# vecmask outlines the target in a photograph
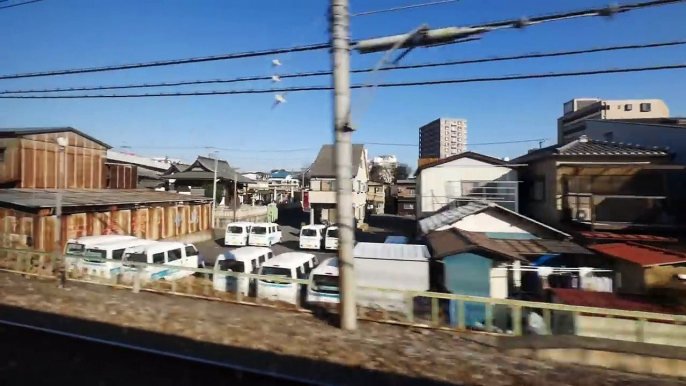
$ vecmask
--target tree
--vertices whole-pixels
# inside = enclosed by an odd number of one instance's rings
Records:
[[[370,170],[370,180],[375,182],[387,184],[392,184],[394,181],[394,176],[395,170],[391,165],[377,164],[373,164]]]
[[[394,181],[403,180],[405,180],[409,178],[411,174],[412,170],[410,166],[406,164],[402,163],[395,168],[393,178],[394,176]]]

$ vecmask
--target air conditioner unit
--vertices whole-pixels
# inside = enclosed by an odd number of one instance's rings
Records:
[[[591,216],[590,215],[590,210],[586,208],[577,208],[576,215],[576,220],[581,221],[589,221]]]

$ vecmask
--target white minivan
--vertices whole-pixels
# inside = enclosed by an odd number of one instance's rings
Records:
[[[234,223],[229,223],[226,228],[225,235],[225,245],[230,246],[244,246],[248,245],[248,238],[250,233],[250,229],[253,224],[252,222],[236,222]]]
[[[338,244],[339,228],[336,226],[331,226],[326,229],[325,242],[325,249],[330,250],[338,250]]]
[[[87,248],[100,244],[128,240],[134,240],[138,238],[128,235],[123,235],[114,234],[108,235],[85,236],[77,238],[69,239],[66,244],[64,253],[67,270],[76,268],[79,260],[69,256],[83,256]]]
[[[121,263],[124,253],[127,248],[157,243],[157,241],[151,240],[135,238],[131,240],[121,240],[98,244],[87,247],[82,258],[76,265],[79,272],[85,275],[93,276],[108,279],[119,273],[121,269]],[[95,257],[101,259],[105,259],[108,261],[89,259],[89,257]]]
[[[299,245],[300,249],[313,249],[318,250],[323,247],[324,239],[324,232],[326,228],[324,225],[306,225],[301,228],[299,239]]]
[[[177,267],[198,268],[198,259],[199,259],[197,250],[194,245],[177,242],[161,241],[154,244],[151,244],[127,248],[124,254],[123,271],[128,275],[132,274],[135,269],[131,268],[128,262],[141,262],[151,264],[161,264],[170,266],[169,268],[153,267],[146,267],[143,271],[142,278],[156,280],[160,279],[173,280],[179,279],[193,275],[194,271],[172,268]]]
[[[274,223],[256,223],[251,226],[248,242],[248,245],[255,246],[265,246],[269,247],[282,241],[282,233],[280,227]]]
[[[310,273],[307,296],[307,302],[311,304],[335,304],[339,303],[339,279],[338,258],[329,258],[325,260]]]
[[[289,252],[277,256],[263,264],[259,271],[259,275],[274,276],[295,279],[307,279],[308,275],[318,265],[318,260],[314,254],[299,252]],[[301,288],[300,284],[279,282],[267,279],[259,279],[257,285],[257,297],[269,300],[297,304],[301,295]]]
[[[273,253],[271,249],[267,247],[256,247],[251,246],[240,248],[218,255],[215,263],[213,279],[213,286],[215,290],[226,292],[236,292],[240,291],[244,296],[254,296],[254,280],[244,277],[238,278],[221,274],[220,271],[227,271],[239,273],[244,273],[257,274],[261,265],[273,258]]]

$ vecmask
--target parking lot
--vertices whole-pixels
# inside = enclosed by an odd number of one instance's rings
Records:
[[[292,226],[285,225],[281,225],[282,237],[282,242],[271,247],[275,256],[287,252],[300,251],[298,241],[299,229]],[[229,247],[224,245],[224,239],[221,238],[213,241],[211,240],[194,244],[203,256],[208,267],[213,266],[217,256],[222,253],[230,251],[239,247]],[[303,250],[303,252],[314,253],[317,257],[319,261],[329,257],[336,257],[336,251],[321,251]]]

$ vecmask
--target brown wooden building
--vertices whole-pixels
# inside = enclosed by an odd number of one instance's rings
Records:
[[[51,128],[10,128],[0,129],[0,188],[25,188],[54,189],[59,187],[73,189],[127,189],[136,188],[136,167],[129,165],[106,164],[107,150],[112,147],[72,127],[55,127]],[[61,137],[67,139],[67,145],[64,151],[64,172],[60,171],[60,148],[56,139]],[[61,185],[57,178],[62,178]]]
[[[127,234],[146,239],[160,239],[180,236],[210,229],[211,213],[211,199],[168,192],[159,192],[147,190],[90,190],[61,190],[62,194],[61,240],[65,243],[70,238],[106,234]],[[57,238],[55,209],[58,189],[0,189],[0,234],[3,248],[27,246],[49,252],[53,251]]]

